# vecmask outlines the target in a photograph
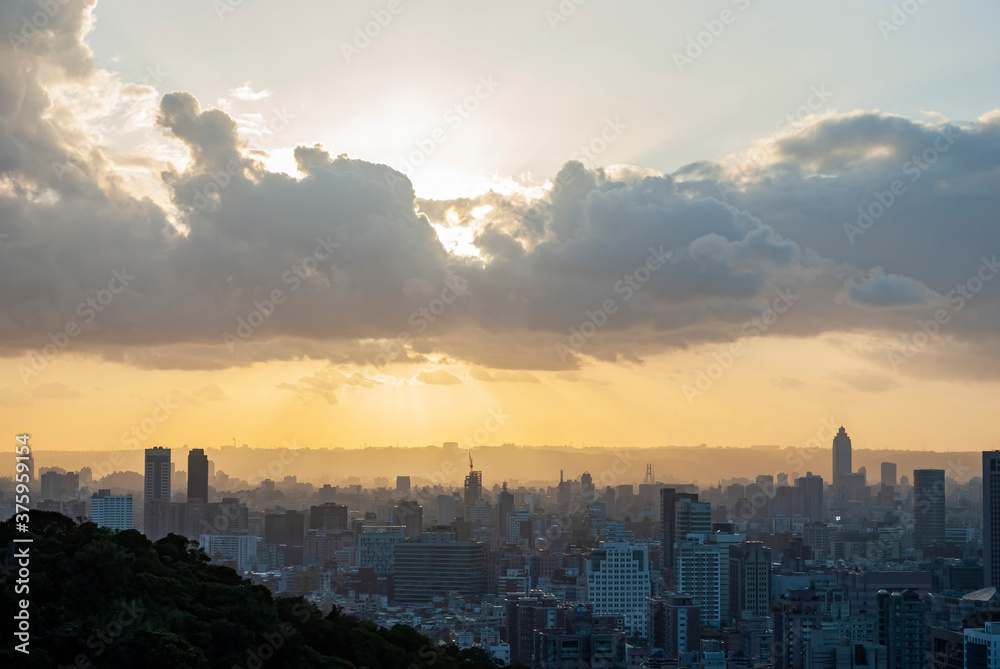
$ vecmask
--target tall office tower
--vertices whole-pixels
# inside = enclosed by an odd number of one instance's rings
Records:
[[[171,452],[169,448],[155,447],[145,449],[145,488],[144,501],[170,501]]]
[[[406,539],[413,541],[420,540],[423,528],[422,523],[422,508],[418,502],[413,500],[399,500],[392,509],[391,518],[392,524],[404,527],[404,535]]]
[[[465,479],[464,488],[464,497],[465,505],[471,507],[476,501],[482,497],[482,471],[473,471],[473,460],[470,452],[469,459],[470,470]]]
[[[502,489],[497,498],[497,543],[502,544],[507,543],[509,534],[509,518],[513,514],[515,505],[513,494],[508,491],[506,480],[502,484]]]
[[[305,529],[305,515],[295,510],[288,510],[283,513],[271,513],[266,515],[264,519],[264,543],[269,545],[278,557],[280,567],[301,565],[303,561]]]
[[[822,477],[814,475],[808,471],[806,476],[796,479],[796,484],[799,491],[802,515],[813,521],[820,522],[824,520],[825,514],[823,483]]]
[[[451,495],[439,495],[437,499],[438,505],[438,523],[444,525],[449,525],[454,521],[456,516],[455,511],[455,498]]]
[[[701,612],[701,622],[706,625],[719,626],[729,621],[730,548],[744,542],[745,536],[725,533],[717,533],[686,541],[678,540],[675,550],[676,558],[676,567],[674,573],[675,585],[674,590],[691,596]]]
[[[405,497],[409,495],[411,490],[411,483],[410,476],[396,476],[396,491],[398,495]]]
[[[544,594],[539,590],[533,590],[531,594],[518,597],[508,596],[506,603],[507,614],[506,619],[507,641],[510,647],[510,663],[519,662],[526,666],[532,666],[537,631],[563,627],[566,608],[559,607],[559,602],[555,594]]]
[[[562,512],[566,512],[570,506],[572,498],[572,491],[570,481],[564,481],[563,470],[560,470],[560,478],[557,489],[557,506]]]
[[[984,587],[1000,587],[1000,451],[985,451],[983,456],[982,492],[983,510],[983,547]]]
[[[788,474],[784,472],[781,472],[777,474],[776,482],[778,486],[785,486],[789,485],[789,478]]]
[[[770,591],[771,549],[766,547],[760,542],[753,541],[731,546],[729,550],[729,574],[730,580],[729,593],[730,597],[729,616],[733,620],[770,615]]]
[[[851,440],[842,425],[837,435],[834,437],[832,450],[833,464],[833,484],[836,488],[846,483],[845,478],[853,472],[852,463],[852,451]]]
[[[347,505],[343,505],[332,502],[328,502],[321,505],[314,505],[310,507],[309,524],[309,529],[335,530],[347,530],[349,525],[348,520],[348,509]]]
[[[700,613],[692,598],[686,595],[668,595],[664,604],[666,629],[664,650],[667,659],[673,659],[682,653],[696,651],[699,647],[701,626],[700,621]]]
[[[897,484],[897,470],[896,463],[888,462],[883,462],[881,465],[881,485],[889,485],[895,487]]]
[[[662,534],[661,567],[666,576],[670,576],[674,569],[674,548],[679,536],[682,540],[685,535],[677,533],[676,520],[676,510],[678,503],[682,498],[697,502],[699,496],[695,493],[687,493],[679,492],[673,488],[663,488],[660,492]]]
[[[208,503],[208,488],[209,466],[208,459],[203,449],[197,448],[189,450],[188,459],[188,492],[187,499],[188,503]]]
[[[133,529],[133,495],[111,495],[111,490],[101,490],[93,494],[91,500],[91,511],[90,518],[92,522],[99,526],[117,530],[126,530]]]
[[[914,547],[923,548],[933,545],[945,545],[945,470],[928,469],[914,470]]]
[[[810,638],[814,630],[820,629],[823,616],[820,610],[819,598],[815,590],[790,590],[778,599],[773,609],[773,644],[771,662],[778,669],[805,669],[810,663]]]
[[[169,521],[168,515],[171,493],[171,452],[169,448],[156,447],[145,449],[144,500],[144,533],[152,542],[167,536]]]
[[[689,534],[708,534],[712,533],[711,518],[711,503],[683,498],[677,501],[675,508],[675,519],[674,523],[675,531],[675,542],[684,541]]]
[[[614,615],[623,617],[626,634],[645,638],[648,632],[646,622],[646,600],[651,595],[648,549],[645,545],[634,545],[624,542],[604,542],[602,548],[593,550],[586,561],[587,597],[595,615]]]
[[[925,605],[915,591],[907,590],[890,593],[881,589],[877,594],[877,643],[888,648],[888,660],[887,669],[907,669],[924,666]]]
[[[586,471],[581,476],[581,495],[585,502],[592,501],[595,496],[595,488],[591,474]]]

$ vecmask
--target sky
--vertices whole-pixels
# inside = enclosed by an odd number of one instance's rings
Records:
[[[857,448],[996,449],[992,419],[1000,375],[1000,229],[1000,96],[995,3],[883,2],[794,3],[775,0],[713,0],[705,3],[513,2],[322,2],[66,0],[48,8],[26,0],[0,0],[0,419],[12,432],[31,432],[38,447],[59,450],[226,444],[332,446],[505,443],[604,446],[802,444],[830,420],[847,426]]]

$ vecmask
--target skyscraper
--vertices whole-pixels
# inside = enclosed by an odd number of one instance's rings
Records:
[[[983,547],[984,587],[1000,587],[1000,451],[985,451],[983,455],[982,493],[983,505]]]
[[[931,545],[943,545],[945,541],[945,470],[929,469],[914,470],[914,547],[919,548],[924,548]]]
[[[482,497],[482,471],[473,471],[473,460],[470,452],[469,459],[470,470],[465,479],[464,490],[464,497],[465,505],[471,507],[476,501]]]
[[[187,502],[192,503],[208,503],[208,479],[209,465],[207,456],[201,448],[189,450],[188,459],[188,489]]]
[[[813,521],[820,522],[825,519],[825,510],[823,492],[823,480],[821,476],[812,475],[812,472],[807,472],[806,476],[796,479],[797,491],[802,515]]]
[[[171,489],[171,452],[169,448],[155,447],[145,449],[144,504],[144,533],[151,540],[156,541],[167,535],[168,517]]]
[[[514,496],[507,488],[507,483],[505,480],[502,485],[502,489],[497,498],[497,537],[500,544],[507,543],[509,534],[509,518],[515,509]]]
[[[877,634],[877,643],[888,648],[888,669],[907,669],[924,666],[925,604],[913,590],[890,592],[881,589],[877,594],[878,611]]]
[[[889,485],[895,487],[897,484],[897,468],[896,463],[888,462],[883,462],[881,465],[881,485]]]
[[[695,493],[678,492],[675,488],[663,488],[660,492],[662,534],[661,567],[667,576],[671,575],[674,569],[674,549],[678,536],[683,539],[685,535],[678,535],[676,525],[676,510],[678,503],[682,498],[697,502],[699,496]]]
[[[846,483],[845,477],[853,472],[852,463],[852,451],[851,440],[842,425],[837,435],[834,437],[832,450],[833,464],[833,486],[839,486]]]

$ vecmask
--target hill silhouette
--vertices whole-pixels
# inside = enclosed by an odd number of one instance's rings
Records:
[[[211,564],[200,547],[174,534],[154,543],[135,530],[113,532],[90,523],[79,525],[59,513],[31,511],[29,535],[17,532],[12,519],[0,524],[0,610],[18,612],[18,599],[30,600],[30,655],[15,650],[16,639],[0,650],[0,666],[51,669],[58,667],[170,668],[379,669],[436,668],[494,669],[497,665],[480,647],[461,651],[456,645],[439,646],[407,625],[383,629],[335,610],[326,616],[302,598],[275,598],[265,587],[253,584],[229,568]],[[14,553],[29,545],[29,593],[15,594],[19,567]],[[34,539],[31,544],[12,542],[27,536]]]

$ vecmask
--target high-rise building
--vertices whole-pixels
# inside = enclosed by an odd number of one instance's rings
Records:
[[[604,542],[601,548],[593,550],[586,561],[587,596],[595,615],[623,615],[626,633],[644,638],[647,634],[646,615],[646,600],[651,595],[648,549],[645,545],[634,545],[624,542]]]
[[[500,544],[506,543],[508,539],[509,529],[509,518],[513,514],[515,506],[513,494],[508,491],[506,480],[502,485],[502,489],[497,498],[497,537]]]
[[[770,592],[771,549],[760,542],[753,541],[731,546],[729,550],[729,573],[730,581],[729,592],[730,596],[729,615],[730,619],[739,619],[757,616],[768,616],[770,612],[771,590]]]
[[[400,526],[371,526],[365,525],[357,539],[358,566],[364,568],[372,568],[376,575],[386,575],[393,574],[395,550],[396,546],[404,541],[404,534],[405,528]]]
[[[145,449],[145,491],[144,498],[145,502],[154,501],[170,501],[171,469],[171,452],[169,448],[155,447]]]
[[[92,495],[90,520],[97,525],[115,530],[126,530],[133,529],[133,498],[132,494],[124,495],[112,495],[110,490],[102,489]]]
[[[945,470],[929,469],[914,470],[914,547],[923,548],[933,545],[944,545],[946,520],[945,507]]]
[[[466,506],[471,507],[478,500],[482,497],[482,472],[473,470],[473,461],[470,452],[469,459],[470,470],[465,479],[464,488],[464,500]]]
[[[437,499],[438,505],[438,523],[444,525],[450,524],[456,519],[455,508],[455,498],[451,495],[439,495]]]
[[[461,543],[453,541],[403,541],[395,545],[393,566],[395,601],[403,603],[430,603],[434,597],[456,594],[477,599],[485,593],[486,549],[484,544],[471,542]]]
[[[820,610],[820,600],[815,590],[790,590],[778,599],[773,609],[773,647],[771,660],[775,668],[782,669],[804,669],[809,665],[810,643],[812,632],[820,628],[823,616]]]
[[[833,462],[833,486],[839,487],[847,482],[843,478],[853,473],[852,462],[852,449],[851,440],[842,425],[833,440],[832,454]]]
[[[595,488],[591,474],[586,470],[581,476],[581,496],[584,500],[586,502],[592,501],[595,496]]]
[[[674,567],[674,549],[678,538],[683,539],[685,535],[677,533],[676,518],[678,502],[682,499],[697,501],[699,496],[695,493],[678,492],[675,488],[663,488],[660,492],[662,534],[661,567],[668,577],[672,574]]]
[[[404,535],[406,539],[415,541],[420,539],[423,530],[422,517],[422,508],[418,502],[413,500],[399,500],[392,509],[391,518],[391,522],[395,525],[404,526]]]
[[[983,511],[983,547],[984,587],[1000,587],[1000,451],[988,451],[983,453],[982,493]]]
[[[208,503],[209,462],[204,450],[200,448],[190,449],[188,456],[188,465],[187,478],[188,489],[187,502],[192,503]]]
[[[411,489],[411,483],[410,476],[396,476],[396,489],[397,495],[404,497],[409,496]]]
[[[144,524],[143,531],[149,540],[156,541],[166,536],[171,522],[169,517],[171,492],[171,452],[169,448],[155,447],[145,449],[144,496]]]
[[[881,465],[881,477],[880,481],[882,485],[889,485],[895,487],[897,484],[897,468],[896,463],[888,462],[883,462]]]
[[[309,529],[336,530],[344,530],[348,529],[348,509],[347,505],[343,505],[332,502],[328,502],[320,505],[314,505],[310,507],[309,525]]]
[[[701,627],[699,610],[692,598],[686,594],[667,594],[665,598],[651,600],[649,641],[652,647],[663,649],[666,660],[674,660],[682,653],[692,652],[699,648]]]
[[[907,669],[923,666],[924,660],[925,614],[925,605],[914,591],[908,589],[891,593],[881,589],[877,594],[878,615],[876,629],[877,643],[888,648],[888,662],[887,669]]]
[[[526,666],[532,666],[538,639],[536,633],[548,629],[560,628],[564,626],[565,609],[560,607],[558,599],[554,594],[544,594],[540,591],[533,591],[528,595],[507,598],[507,638],[511,652],[511,662],[519,662]]]
[[[272,547],[272,549],[279,558],[281,566],[288,566],[301,565],[304,551],[305,521],[305,515],[296,510],[288,510],[283,513],[268,513],[264,519],[264,543]]]
[[[821,476],[812,475],[812,472],[807,472],[806,476],[797,478],[796,482],[800,504],[801,514],[815,522],[822,522],[825,517],[825,510],[823,492],[823,480]]]
[[[745,536],[725,533],[698,535],[686,541],[678,541],[676,548],[675,590],[690,595],[701,612],[701,623],[717,626],[729,621],[730,589],[730,548],[745,541]]]

